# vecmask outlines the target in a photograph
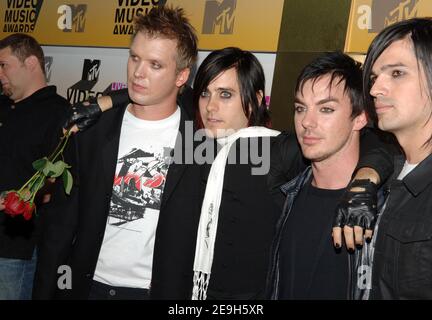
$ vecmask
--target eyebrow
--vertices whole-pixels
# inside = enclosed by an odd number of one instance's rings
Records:
[[[230,91],[234,92],[236,91],[232,88],[218,87],[220,88],[216,88],[216,91]]]
[[[394,64],[389,64],[381,66],[380,70],[383,71],[397,67],[403,67],[407,68],[407,65],[406,65],[402,63],[396,63]],[[371,71],[371,75],[375,75],[377,74],[373,71]]]
[[[330,96],[330,97],[323,99],[320,100],[315,104],[320,105],[325,104],[329,102],[334,102],[338,103],[341,101],[335,97]],[[297,98],[295,98],[294,103],[304,104],[304,103],[301,99]]]

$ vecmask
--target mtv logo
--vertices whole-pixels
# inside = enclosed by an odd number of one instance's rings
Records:
[[[51,56],[46,56],[44,57],[45,65],[45,73],[47,82],[50,82],[51,74],[52,73],[53,57]]]
[[[58,28],[64,32],[85,32],[85,26],[87,6],[86,4],[79,4],[75,5],[69,4],[71,5],[63,5],[59,6],[57,12],[61,15],[58,20]]]
[[[82,75],[81,80],[72,86],[71,89],[75,89],[85,91],[91,90],[97,82],[99,77],[100,71],[101,60],[95,60],[85,59],[84,62]]]
[[[236,4],[237,0],[207,0],[205,7],[204,17],[202,31],[203,34],[213,34],[217,33],[222,34],[233,34]]]
[[[387,26],[403,20],[406,20],[417,16],[419,0],[388,0],[384,1],[380,0],[374,0],[372,4],[372,29],[368,32],[377,33]]]
[[[92,81],[97,81],[99,76],[99,68],[100,62],[99,64],[91,65],[89,70],[87,72],[87,80]]]

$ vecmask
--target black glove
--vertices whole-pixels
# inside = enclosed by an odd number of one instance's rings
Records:
[[[66,129],[70,129],[73,125],[77,125],[80,131],[83,131],[90,127],[97,122],[101,115],[102,111],[97,101],[97,98],[91,97],[88,101],[80,102],[73,105],[68,113],[67,118],[63,126]]]
[[[377,214],[377,185],[368,179],[360,179],[352,181],[346,190],[336,210],[337,210],[333,226],[336,227],[342,227],[346,225],[351,227],[355,226],[359,226],[365,229],[373,229],[375,225]],[[352,192],[352,189],[357,187],[365,190],[363,191]]]

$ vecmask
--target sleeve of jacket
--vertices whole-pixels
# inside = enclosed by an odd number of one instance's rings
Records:
[[[291,132],[283,132],[275,138],[271,146],[271,150],[270,169],[267,180],[268,186],[273,199],[278,206],[282,209],[283,204],[285,200],[285,195],[280,191],[280,186],[294,178],[304,170],[307,164],[301,153],[295,134]]]
[[[73,187],[69,196],[65,194],[62,179],[57,179],[51,202],[44,207],[44,211],[41,217],[42,227],[42,231],[37,248],[37,264],[34,281],[33,294],[33,299],[53,299],[58,288],[58,279],[61,274],[58,274],[59,267],[63,265],[67,265],[68,258],[72,246],[78,219],[78,198],[79,190],[78,171],[79,171],[76,152],[76,139],[72,136],[64,152],[65,160],[68,164],[72,166],[71,171],[74,178]]]
[[[379,175],[382,183],[386,181],[389,178],[393,171],[394,165],[394,156],[400,154],[400,148],[394,136],[378,129],[366,127],[362,131],[360,138],[360,158],[356,170],[365,167],[373,168]]]
[[[195,111],[193,107],[193,90],[190,86],[186,84],[182,89],[178,96],[177,101],[178,105],[182,107],[187,113],[190,119],[195,119]]]
[[[111,97],[113,108],[121,107],[130,101],[129,100],[128,89],[126,88],[124,89],[117,90],[113,91],[110,91],[107,95]]]
[[[269,182],[271,189],[278,188],[283,184],[291,180],[303,171],[306,167],[307,163],[302,156],[295,134],[292,132],[283,131],[280,135],[276,137],[271,149],[271,163],[269,175]]]

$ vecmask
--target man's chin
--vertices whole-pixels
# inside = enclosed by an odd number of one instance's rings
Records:
[[[229,129],[217,128],[218,129],[212,128],[213,129],[206,128],[206,135],[209,137],[219,139],[217,138],[222,138],[227,137],[235,133],[237,131],[233,129]]]
[[[132,103],[139,104],[143,104],[145,99],[142,95],[134,91],[130,88],[128,88],[128,94],[130,99]]]
[[[303,152],[303,157],[311,162],[319,162],[324,160],[328,157],[327,156],[317,152]]]
[[[147,101],[141,97],[137,96],[129,95],[131,103],[137,106],[144,106],[149,105]]]
[[[205,135],[210,138],[214,139],[219,138],[217,133],[216,130],[213,130],[205,128],[204,131],[205,129]]]

